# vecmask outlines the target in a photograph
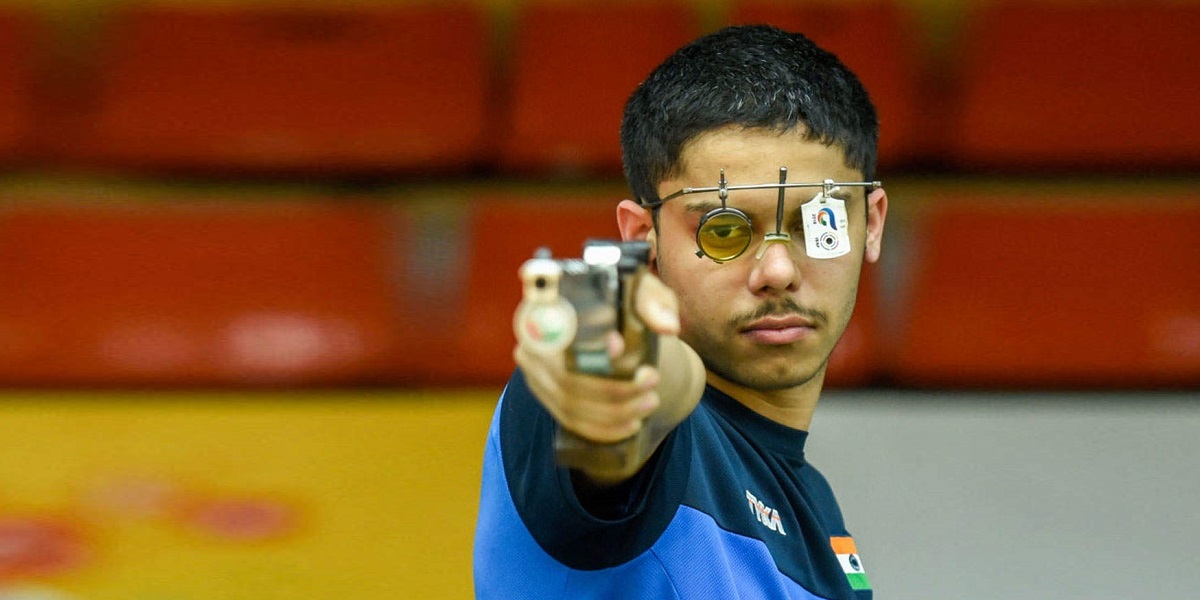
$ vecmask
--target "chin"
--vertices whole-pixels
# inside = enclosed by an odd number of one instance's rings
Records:
[[[796,388],[822,381],[831,350],[821,351],[810,346],[804,347],[797,345],[767,347],[755,345],[739,345],[739,339],[724,340],[720,343],[710,343],[710,338],[684,338],[700,354],[707,370],[729,382],[745,388],[763,391],[778,391]]]
[[[778,391],[801,387],[820,380],[820,376],[824,374],[824,361],[819,366],[812,368],[796,368],[800,366],[793,364],[781,369],[735,369],[731,372],[725,373],[718,369],[712,369],[721,377],[743,387],[763,391]]]

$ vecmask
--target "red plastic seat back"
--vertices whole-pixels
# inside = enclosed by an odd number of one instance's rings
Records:
[[[1200,57],[1200,6],[1189,3],[1058,3],[1002,2],[979,7],[965,37],[965,55],[960,73],[963,85],[957,119],[950,123],[951,157],[964,166],[982,165],[1010,168],[1099,168],[1194,167],[1200,165],[1200,119],[1195,118],[1200,94],[1194,78]]]
[[[508,169],[522,171],[550,171],[572,173],[620,173],[621,159],[619,132],[625,101],[653,68],[700,32],[690,6],[671,2],[591,2],[572,4],[536,2],[518,11],[513,43],[511,86],[506,133],[502,135],[501,164]]]
[[[197,170],[354,172],[393,169],[464,168],[484,157],[484,127],[487,116],[490,35],[480,7],[453,3],[363,7],[301,6],[136,6],[116,15],[101,50],[96,97],[71,137],[61,140],[63,153],[106,165]]]
[[[999,195],[964,204],[964,198],[946,198],[941,208],[923,217],[912,255],[916,264],[905,293],[912,301],[902,318],[903,328],[892,349],[901,383],[960,386],[1041,387],[1161,386],[1200,383],[1200,235],[1200,197],[1192,196],[1176,204],[1152,201],[1074,202],[1056,196],[1029,200]]]
[[[396,286],[401,269],[392,243],[398,216],[388,207],[281,201],[250,205],[223,199],[223,203],[175,200],[171,203],[12,203],[0,210],[0,323],[0,383],[22,385],[208,385],[353,383],[386,380],[406,368],[395,339],[409,313]]]
[[[0,161],[11,161],[28,158],[37,120],[35,89],[37,69],[40,65],[41,55],[38,44],[42,42],[42,33],[33,15],[25,11],[11,7],[4,7],[0,12]]]

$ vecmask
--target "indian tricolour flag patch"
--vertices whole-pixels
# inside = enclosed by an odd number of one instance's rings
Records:
[[[866,590],[871,588],[860,557],[857,552],[853,538],[848,536],[842,537],[830,537],[832,547],[847,577],[850,586],[855,590]]]

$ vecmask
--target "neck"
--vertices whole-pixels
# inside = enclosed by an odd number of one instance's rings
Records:
[[[818,402],[825,372],[823,367],[812,379],[798,386],[779,390],[761,390],[749,388],[726,379],[707,370],[707,383],[759,414],[780,424],[796,429],[808,431]]]

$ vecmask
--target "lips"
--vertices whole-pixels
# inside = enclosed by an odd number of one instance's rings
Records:
[[[798,315],[785,315],[783,316],[769,316],[758,319],[741,328],[740,333],[757,343],[775,345],[790,344],[798,341],[814,332],[816,328],[813,321]]]

